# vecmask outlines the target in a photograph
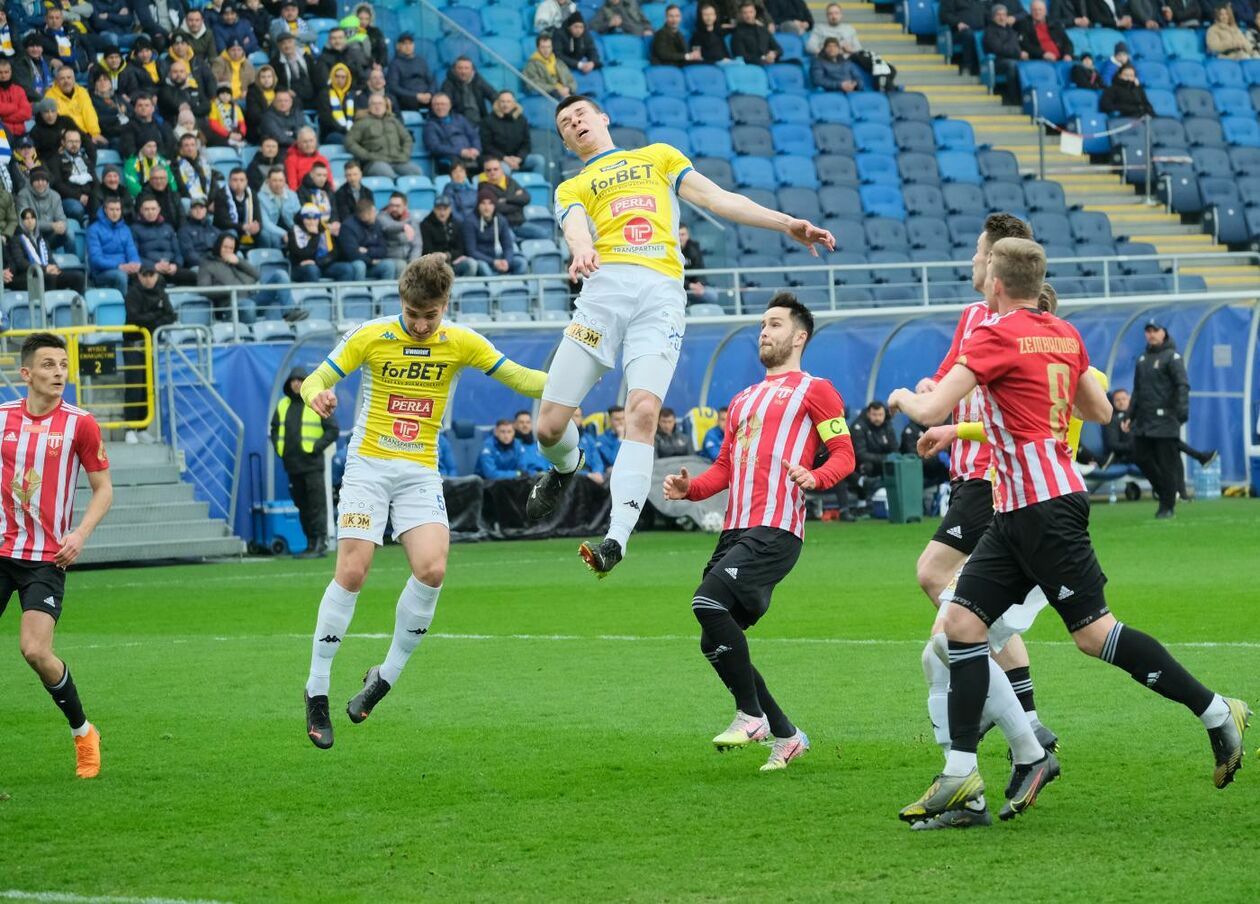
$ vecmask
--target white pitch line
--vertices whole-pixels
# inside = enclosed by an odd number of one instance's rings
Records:
[[[10,889],[0,891],[0,899],[25,901],[44,902],[51,904],[225,904],[225,902],[197,899],[185,899],[158,897],[127,897],[82,895],[58,892],[30,892]]]

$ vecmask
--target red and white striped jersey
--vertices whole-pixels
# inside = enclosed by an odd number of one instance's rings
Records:
[[[3,493],[0,505],[0,556],[28,561],[52,561],[60,548],[62,538],[71,530],[74,497],[80,466],[91,472],[105,470],[109,465],[99,427],[92,415],[63,401],[49,413],[36,417],[27,412],[25,399],[0,405],[0,485]]]
[[[997,474],[996,509],[1006,513],[1071,493],[1086,491],[1084,483],[1074,465],[1072,449],[1066,440],[1078,382],[1089,366],[1088,354],[1077,330],[1070,323],[1045,312],[1021,308],[1003,315],[990,317],[973,330],[957,363],[971,370],[979,383],[982,419],[991,442]]]
[[[986,479],[992,461],[992,451],[987,443],[973,440],[955,439],[950,448],[950,480]],[[981,300],[966,307],[960,316],[949,351],[941,363],[932,380],[939,382],[957,362],[963,344],[977,326],[991,313],[985,301]],[[976,390],[960,401],[954,410],[954,423],[970,422],[975,424],[981,420],[980,393]]]
[[[802,536],[805,518],[804,493],[790,477],[783,460],[808,466],[813,463],[820,442],[826,443],[831,457],[813,473],[819,489],[827,489],[853,471],[854,462],[853,446],[844,417],[844,402],[831,382],[799,371],[771,376],[737,394],[728,406],[728,420],[722,446],[714,465],[691,481],[688,499],[705,499],[724,489],[729,489],[724,530],[763,526],[774,527]]]

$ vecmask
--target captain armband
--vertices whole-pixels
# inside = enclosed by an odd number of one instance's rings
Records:
[[[987,442],[987,436],[984,429],[984,424],[977,422],[962,422],[957,425],[957,435],[960,440],[980,442]]]
[[[850,432],[847,424],[845,418],[842,416],[821,422],[817,428],[817,432],[824,443],[835,437],[843,436],[847,436]]]

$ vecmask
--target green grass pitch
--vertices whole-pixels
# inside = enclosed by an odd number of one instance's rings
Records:
[[[363,726],[351,726],[343,711],[366,667],[383,659],[406,564],[396,546],[380,553],[332,675],[336,747],[318,752],[305,737],[301,699],[314,616],[333,561],[272,560],[202,566],[90,571],[71,574],[57,650],[71,662],[89,715],[103,733],[104,772],[96,782],[77,781],[67,727],[18,654],[15,599],[0,628],[0,894],[218,900],[492,901],[947,900],[1253,902],[1260,899],[1260,768],[1252,735],[1245,769],[1230,789],[1214,790],[1208,738],[1194,717],[1074,650],[1053,613],[1046,612],[1029,637],[1040,714],[1064,739],[1063,776],[1025,817],[987,830],[919,835],[897,822],[896,810],[919,794],[940,765],[926,716],[919,656],[932,614],[913,581],[914,561],[935,525],[808,525],[806,549],[750,644],[771,688],[813,740],[813,751],[782,774],[759,774],[764,749],[718,755],[708,741],[728,722],[734,706],[697,649],[689,599],[715,537],[680,533],[640,534],[612,578],[599,583],[582,568],[574,540],[456,546],[434,627],[397,687]],[[1260,702],[1260,510],[1254,502],[1223,501],[1182,506],[1172,523],[1153,521],[1153,503],[1095,507],[1094,534],[1118,617],[1163,639],[1210,687]],[[1007,777],[1005,754],[996,732],[980,753],[994,811]]]

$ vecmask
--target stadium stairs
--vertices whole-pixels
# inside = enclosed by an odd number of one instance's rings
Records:
[[[107,448],[114,491],[113,505],[86,545],[79,562],[93,564],[237,556],[244,552],[243,541],[232,535],[224,520],[209,517],[208,503],[194,498],[193,486],[182,480],[176,458],[170,447],[162,444],[140,445],[109,443]],[[91,492],[86,473],[81,473],[75,500],[76,523],[81,519],[90,502]]]
[[[845,22],[854,26],[865,48],[880,55],[898,69],[897,84],[906,90],[925,94],[932,112],[971,123],[977,143],[1013,152],[1024,175],[1035,176],[1039,166],[1038,127],[1016,107],[1003,106],[1000,99],[970,75],[960,75],[955,66],[942,60],[934,44],[922,44],[893,19],[892,6],[877,7],[868,3],[841,2]],[[1099,168],[1097,172],[1047,173],[1047,178],[1061,184],[1068,205],[1107,214],[1117,234],[1124,234],[1130,241],[1150,243],[1162,254],[1200,254],[1230,251],[1227,247],[1217,244],[1196,224],[1184,224],[1178,215],[1167,213],[1162,206],[1151,207],[1118,175]],[[1206,266],[1187,265],[1181,272],[1203,276],[1209,289],[1228,290],[1255,285],[1260,279],[1260,268],[1246,263],[1221,260]],[[1087,155],[1069,157],[1059,152],[1057,135],[1045,136],[1047,165],[1068,164],[1085,168],[1091,163]],[[825,2],[809,3],[817,18],[825,17]]]

